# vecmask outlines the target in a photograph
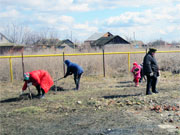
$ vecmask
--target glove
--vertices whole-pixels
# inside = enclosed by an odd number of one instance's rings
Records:
[[[149,74],[151,75],[150,76],[152,77],[153,76],[153,72]]]
[[[27,85],[29,88],[32,84],[32,81],[31,83],[28,83]]]

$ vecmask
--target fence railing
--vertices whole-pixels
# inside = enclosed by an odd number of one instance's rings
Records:
[[[63,61],[64,59],[64,57],[67,56],[78,56],[93,55],[102,55],[103,57],[103,73],[105,78],[105,59],[104,55],[108,55],[127,54],[128,56],[128,71],[130,71],[130,54],[137,54],[146,53],[146,51],[129,52],[104,52],[104,49],[103,52],[97,53],[79,53],[69,54],[65,54],[63,51],[63,54],[54,54],[38,55],[25,55],[23,56],[24,58],[33,57],[55,57],[59,56],[63,57]],[[9,59],[9,66],[10,72],[11,82],[13,82],[13,70],[12,59],[15,58],[22,58],[22,56],[23,55],[19,55],[15,56],[0,56],[0,59]],[[180,50],[176,50],[174,51],[158,51],[155,53],[180,53]],[[63,68],[65,68],[64,65]],[[65,72],[65,69],[64,70]]]

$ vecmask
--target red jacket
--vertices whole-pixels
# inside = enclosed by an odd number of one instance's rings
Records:
[[[47,71],[43,70],[38,70],[30,72],[29,71],[30,77],[29,81],[25,81],[24,85],[22,89],[23,91],[26,90],[27,86],[27,82],[28,83],[32,82],[32,85],[36,86],[39,85],[40,85],[40,86],[45,92],[46,93],[47,93],[54,83],[51,77]]]

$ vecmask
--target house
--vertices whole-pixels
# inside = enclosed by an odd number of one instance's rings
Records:
[[[136,40],[137,41],[132,41],[131,44],[133,46],[136,48],[142,47],[146,47],[146,45],[142,42],[144,41],[140,41]]]
[[[63,40],[55,39],[42,39],[40,40],[34,44],[35,46],[34,47],[39,49],[54,48],[54,49],[59,48],[60,49],[69,48],[73,49],[71,48],[75,48],[78,46],[74,45],[74,43],[68,39]]]
[[[84,45],[87,46],[91,46],[91,44],[97,40],[102,37],[109,37],[114,36],[109,32],[105,33],[95,33],[88,38],[88,39],[84,41]]]
[[[77,47],[71,40],[67,39],[60,41],[58,45],[56,47],[60,49],[71,48],[71,49],[75,49]]]
[[[110,45],[115,44],[131,44],[129,42],[125,40],[121,37],[117,35],[116,36],[102,37],[95,41],[90,45],[93,47],[97,47],[101,48],[105,45],[109,45],[112,44]]]
[[[35,44],[34,42],[35,47],[40,49],[51,48],[55,48],[55,46],[59,45],[60,41],[59,39],[40,39],[42,40],[38,40]]]
[[[11,53],[22,51],[23,51],[24,47],[16,44],[14,43],[10,40],[4,35],[1,33],[0,34],[0,54]]]
[[[6,36],[1,33],[0,34],[0,44],[6,44],[11,43],[13,42],[6,37]]]
[[[111,44],[111,45],[114,44],[130,44],[130,43],[121,37],[117,35],[115,36],[109,32],[105,33],[95,33],[86,40],[84,41],[84,45],[87,46],[96,47],[100,47],[100,48],[104,46],[104,45]]]

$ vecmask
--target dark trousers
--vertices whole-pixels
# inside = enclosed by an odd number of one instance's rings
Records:
[[[150,89],[152,88],[152,92],[155,93],[157,91],[156,87],[157,81],[157,77],[147,75],[147,81],[146,94],[150,94],[151,93]]]
[[[74,74],[74,81],[76,86],[76,90],[80,89],[79,88],[80,80],[82,74]]]
[[[39,86],[41,85],[37,85],[36,87],[38,94],[39,97],[41,94],[41,92],[43,96],[45,93],[45,91]]]

